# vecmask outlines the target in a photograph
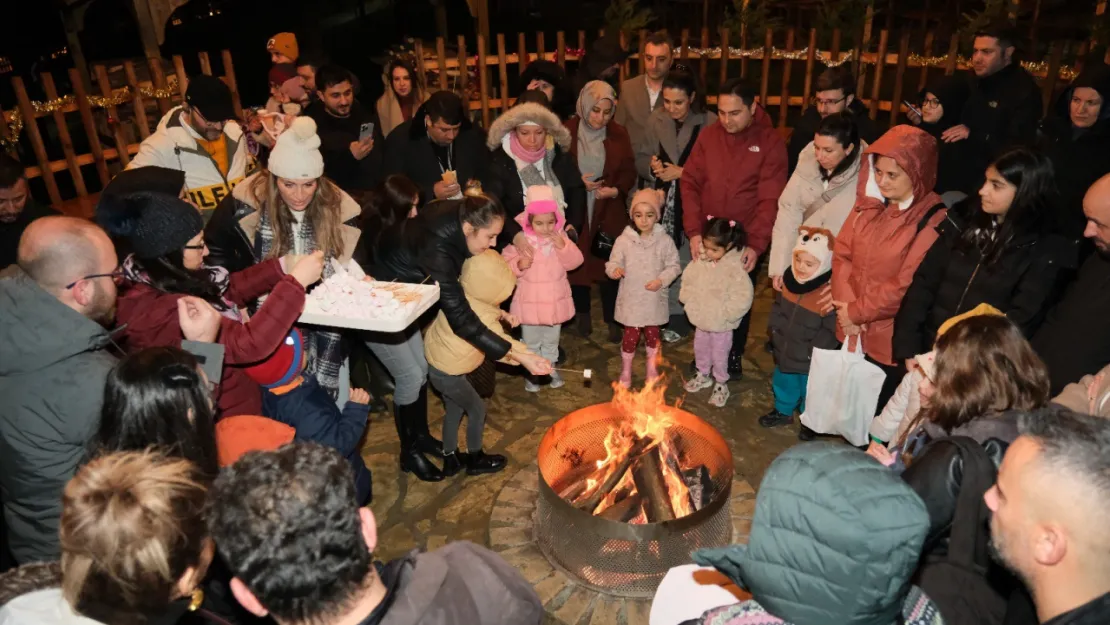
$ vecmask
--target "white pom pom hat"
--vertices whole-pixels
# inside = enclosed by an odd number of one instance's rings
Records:
[[[295,119],[288,129],[279,136],[269,158],[268,168],[271,173],[281,178],[297,180],[321,178],[324,173],[324,164],[320,150],[321,141],[317,134],[317,126],[313,119],[301,116]]]

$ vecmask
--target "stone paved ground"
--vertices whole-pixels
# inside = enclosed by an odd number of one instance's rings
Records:
[[[491,476],[468,477],[463,474],[436,484],[424,483],[398,471],[398,442],[390,415],[374,414],[363,453],[373,473],[374,497],[371,507],[379,521],[379,558],[390,559],[417,547],[434,549],[452,540],[468,540],[487,546],[491,508],[500,490],[522,467],[532,464],[541,436],[550,425],[572,410],[611,399],[610,383],[619,375],[620,360],[618,346],[607,342],[602,324],[596,322],[594,334],[587,341],[568,328],[562,342],[568,357],[567,368],[593,368],[593,382],[587,386],[580,377],[568,373],[566,387],[534,394],[524,392],[522,377],[499,373],[496,394],[487,404],[488,415],[485,439],[486,450],[508,455],[511,464],[507,470]],[[723,410],[707,406],[709,390],[684,398],[684,406],[719,429],[732,446],[737,478],[757,487],[767,466],[778,454],[796,442],[795,429],[764,430],[755,421],[770,409],[772,401],[770,379],[773,363],[763,347],[772,291],[765,275],[759,280],[743,380],[729,384],[733,396]],[[684,375],[693,356],[692,339],[664,349],[664,355]],[[670,404],[685,395],[680,377],[673,374],[667,398]],[[644,365],[642,355],[636,363],[634,384],[642,384]],[[438,400],[430,402],[432,415],[443,413]],[[439,420],[432,422],[433,433],[440,430]]]

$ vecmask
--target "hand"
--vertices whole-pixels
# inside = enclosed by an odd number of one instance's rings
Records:
[[[322,251],[316,251],[309,255],[301,258],[289,273],[306,289],[313,284],[320,280],[323,271],[324,263],[324,255]]]
[[[555,249],[560,250],[564,249],[566,247],[567,239],[562,233],[555,232],[548,237]]]
[[[461,189],[458,183],[448,183],[441,180],[433,185],[433,191],[436,198],[441,200],[448,199],[456,196],[460,193]]]
[[[618,267],[613,270],[611,274],[613,278],[618,280],[623,278],[626,275],[624,270]]]
[[[527,352],[522,353],[513,353],[511,356],[531,373],[537,376],[545,376],[551,374],[552,370],[552,365],[549,361],[533,353]]]
[[[373,146],[373,139],[368,139],[365,141],[355,141],[350,144],[350,151],[353,157],[357,160],[361,160],[369,154]]]
[[[919,366],[915,358],[910,358],[905,360],[905,366],[907,373],[912,373],[919,368]]]
[[[942,133],[941,137],[944,142],[949,143],[957,142],[968,138],[971,130],[965,125],[961,124],[950,128]]]
[[[912,125],[920,125],[923,121],[921,116],[909,109],[906,114],[908,119]]]
[[[518,327],[520,323],[519,319],[514,315],[510,313],[502,311],[500,318],[511,327],[514,328]]]
[[[754,269],[759,256],[756,252],[749,247],[745,247],[741,254],[741,262],[746,273],[751,273]]]
[[[683,168],[671,163],[662,166],[660,172],[656,175],[659,179],[665,182],[671,182],[680,178],[683,172]]]
[[[257,134],[262,131],[263,127],[262,122],[260,118],[256,116],[252,116],[249,120],[247,125],[250,132]]]
[[[652,292],[658,292],[662,287],[662,282],[660,279],[656,279],[649,282],[645,285],[645,289]]]
[[[657,156],[653,155],[650,162],[650,168],[655,176],[659,177],[664,168],[663,164]]]
[[[593,192],[601,187],[604,181],[600,179],[594,181],[595,175],[591,173],[585,173],[582,177],[587,192]]]
[[[596,199],[611,199],[615,198],[619,196],[619,190],[614,187],[603,187],[595,190],[595,195]]]
[[[534,249],[523,232],[519,232],[513,238],[512,243],[520,255],[527,258],[530,266],[532,260],[534,256]]]
[[[878,461],[883,465],[888,467],[894,464],[895,460],[895,456],[884,446],[874,441],[871,441],[866,453]]]
[[[832,290],[830,285],[826,284],[819,293],[818,304],[822,316],[827,315],[835,310],[833,302]]]
[[[192,296],[183,296],[177,300],[178,314],[178,319],[182,334],[186,340],[211,343],[216,342],[221,326],[221,314],[205,300]]]
[[[863,331],[863,326],[852,324],[842,325],[841,327],[846,337],[855,337],[861,335]]]
[[[533,262],[533,257],[529,256],[525,256],[521,255],[517,261],[519,270],[527,270],[532,266]]]
[[[358,404],[368,405],[370,402],[370,394],[365,390],[357,388],[350,388],[348,401]]]
[[[772,276],[772,286],[775,291],[782,292],[784,285],[784,280],[783,276],[779,275],[780,276]]]
[[[689,239],[691,254],[693,258],[700,258],[702,237],[700,236],[694,236]]]

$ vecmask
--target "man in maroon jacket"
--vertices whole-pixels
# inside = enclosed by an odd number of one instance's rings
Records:
[[[742,79],[733,79],[721,85],[718,98],[718,122],[703,129],[685,166],[681,181],[683,204],[683,226],[690,241],[692,257],[699,258],[703,225],[710,216],[734,220],[742,225],[747,235],[747,245],[742,254],[745,269],[750,273],[755,269],[758,259],[768,248],[777,211],[777,201],[787,182],[787,152],[785,142],[773,127],[769,117],[756,100],[757,90]],[[734,332],[734,340],[729,359],[729,373],[735,377],[742,375],[741,361],[750,325],[750,314]]]

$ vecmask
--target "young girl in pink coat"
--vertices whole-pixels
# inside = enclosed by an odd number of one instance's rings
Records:
[[[529,186],[526,192],[526,210],[515,218],[535,252],[530,256],[523,255],[512,245],[506,246],[503,256],[518,279],[510,310],[521,324],[523,340],[530,350],[553,362],[557,359],[561,324],[573,318],[575,313],[567,272],[575,269],[583,263],[583,256],[577,245],[569,240],[565,232],[565,219],[551,186]],[[553,370],[550,377],[550,388],[561,388],[564,383],[558,372]],[[526,380],[525,389],[529,392],[538,392],[541,386],[531,377]]]

